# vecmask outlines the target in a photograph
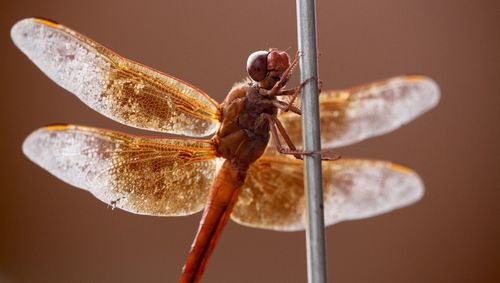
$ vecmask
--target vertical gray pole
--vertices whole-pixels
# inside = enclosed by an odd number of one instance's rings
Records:
[[[297,6],[298,48],[301,53],[299,62],[301,71],[301,81],[313,78],[304,87],[301,95],[302,99],[302,122],[304,146],[305,151],[312,151],[317,152],[321,151],[320,136],[318,91],[318,77],[317,58],[316,35],[316,8],[314,0],[296,0]],[[326,283],[326,270],[325,247],[323,199],[321,157],[319,153],[309,156],[304,156],[305,166],[305,175],[307,203],[306,232],[307,256],[308,283]]]

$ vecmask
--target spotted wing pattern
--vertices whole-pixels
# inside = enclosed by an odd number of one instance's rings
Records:
[[[125,124],[138,128],[194,137],[201,137],[213,134],[219,126],[220,116],[217,103],[206,94],[195,87],[173,77],[131,61],[120,56],[101,45],[82,35],[62,25],[42,19],[30,18],[19,21],[12,27],[11,36],[15,44],[50,78],[62,87],[71,92],[93,109],[110,118]]]
[[[394,130],[409,122],[433,107],[439,102],[440,92],[437,84],[429,78],[422,76],[401,76],[348,89],[322,92],[319,97],[322,144],[322,148],[334,148],[355,143],[371,137],[381,135]],[[302,136],[301,117],[291,112],[282,113],[279,117],[294,142],[298,147],[302,147]]]
[[[331,225],[342,221],[369,217],[381,214],[410,204],[420,199],[423,193],[423,184],[418,175],[410,169],[387,161],[348,159],[343,159],[332,162],[323,162],[325,225]],[[305,228],[305,202],[303,180],[303,162],[286,157],[274,156],[264,156],[251,166],[244,186],[231,216],[233,220],[241,224],[254,227],[282,231],[290,231],[301,230]]]
[[[192,214],[202,209],[214,176],[215,168],[215,154],[213,146],[210,141],[202,140],[138,137],[100,129],[69,125],[56,125],[39,129],[28,136],[23,145],[23,151],[31,160],[60,179],[72,185],[86,190],[102,201],[111,205],[133,213],[162,216],[172,216]]]

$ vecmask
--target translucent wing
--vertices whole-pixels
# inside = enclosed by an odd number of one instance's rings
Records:
[[[423,195],[423,184],[418,175],[410,169],[390,162],[369,160],[344,159],[332,162],[323,162],[325,218],[325,225],[331,225],[346,220],[358,219],[378,215],[410,204],[418,200]],[[241,224],[253,227],[284,231],[292,231],[304,229],[305,205],[303,181],[303,162],[285,157],[278,157],[264,156],[251,166],[244,186],[231,216],[233,220]]]
[[[65,182],[88,191],[102,201],[127,211],[139,214],[166,216],[184,215],[194,213],[202,209],[214,175],[215,167],[214,150],[212,144],[208,141],[184,139],[152,138],[137,137],[100,129],[78,126],[59,125],[42,128],[29,135],[23,145],[23,151],[31,160]]]
[[[126,59],[84,36],[64,26],[46,20],[30,18],[22,20],[15,24],[10,32],[14,42],[46,75],[62,87],[71,92],[93,109],[110,118],[125,124],[138,128],[196,137],[206,136],[214,133],[219,124],[218,104],[202,91],[180,80]]]
[[[322,142],[322,148],[333,148],[348,145],[375,136],[384,134],[400,127],[435,106],[438,102],[440,94],[437,84],[429,78],[421,76],[401,76],[344,90],[328,91],[322,92],[319,97],[320,103],[320,115]],[[302,143],[301,117],[288,111],[288,113],[282,113],[279,117],[295,144],[300,147]]]

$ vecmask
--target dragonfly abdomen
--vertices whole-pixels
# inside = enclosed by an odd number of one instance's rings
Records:
[[[210,189],[209,196],[205,206],[199,228],[193,243],[185,265],[179,282],[184,283],[188,283],[199,282],[206,266],[209,258],[226,223],[238,198],[240,190],[243,185],[246,175],[246,170],[239,170],[231,161],[226,160],[217,174]]]

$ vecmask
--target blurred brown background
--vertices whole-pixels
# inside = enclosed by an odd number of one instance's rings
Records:
[[[42,16],[56,20],[85,34],[125,56],[188,81],[221,101],[232,84],[245,76],[244,66],[249,52],[270,47],[296,50],[295,2],[291,1],[113,1],[37,1],[15,0],[0,3],[1,83],[1,116],[0,241],[0,282],[176,282],[198,225],[200,214],[189,217],[163,218],[140,216],[113,209],[84,192],[70,187],[28,161],[21,152],[22,140],[33,130],[45,124],[64,122],[95,126],[135,133],[141,132],[118,124],[98,114],[46,78],[10,41],[9,30],[16,21],[29,16]],[[393,0],[369,1],[324,1],[318,0],[318,36],[320,53],[320,73],[325,89],[348,86],[401,74],[422,73],[434,78],[442,89],[442,99],[437,108],[396,132],[338,150],[342,155],[393,160],[410,166],[420,173],[426,185],[426,196],[415,205],[376,218],[338,224],[327,229],[329,282],[500,282],[500,227],[499,223],[500,175],[500,1]],[[304,234],[275,232],[248,228],[230,222],[207,269],[205,282],[306,282]]]

